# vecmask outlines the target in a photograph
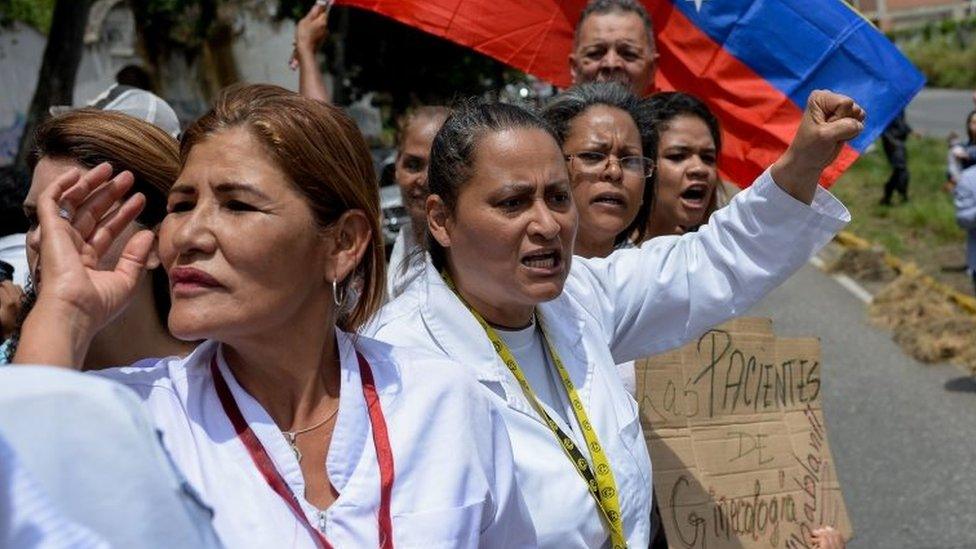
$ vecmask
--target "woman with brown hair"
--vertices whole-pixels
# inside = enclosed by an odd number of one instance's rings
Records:
[[[129,195],[139,192],[145,199],[144,209],[123,231],[121,238],[126,239],[142,230],[156,231],[166,212],[166,197],[179,172],[179,151],[177,141],[157,126],[121,113],[84,107],[50,118],[38,128],[33,153],[29,160],[32,171],[31,186],[23,206],[30,225],[27,234],[27,252],[32,284],[28,291],[28,303],[34,303],[37,289],[43,282],[43,266],[39,261],[41,234],[36,213],[38,197],[66,173],[73,170],[84,173],[108,162],[115,171],[132,173],[134,180]],[[126,309],[101,330],[91,343],[81,365],[85,371],[129,364],[143,358],[188,354],[193,346],[172,336],[165,327],[170,305],[168,279],[156,253],[152,251],[146,261],[150,275],[139,282]],[[107,269],[117,262],[122,251],[121,244],[106,251],[98,268]]]
[[[104,370],[102,374],[135,389],[163,434],[164,444],[183,474],[214,511],[214,527],[228,547],[534,546],[535,538],[515,482],[511,448],[499,412],[455,363],[353,335],[383,301],[385,280],[377,191],[370,154],[353,121],[338,109],[270,85],[230,88],[219,96],[213,108],[186,131],[181,142],[181,172],[169,195],[166,216],[159,229],[159,256],[171,279],[170,331],[182,340],[205,340],[186,359],[168,358],[150,367]],[[77,171],[64,176],[38,198],[44,283],[35,309],[25,322],[16,362],[78,367],[95,332],[124,307],[148,259],[153,235],[142,231],[129,238],[113,271],[95,270],[98,262],[145,200],[136,194],[113,212],[107,205],[127,192],[133,177],[124,171],[109,181],[109,169],[99,167],[80,177]],[[353,284],[361,289],[358,301],[347,301]]]

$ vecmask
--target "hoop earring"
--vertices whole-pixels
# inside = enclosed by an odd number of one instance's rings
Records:
[[[333,299],[336,306],[341,308],[345,300],[344,292],[340,298],[340,290],[338,285],[337,280],[333,280],[332,283],[333,295]]]

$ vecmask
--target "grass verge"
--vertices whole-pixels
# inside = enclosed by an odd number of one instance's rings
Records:
[[[903,203],[896,197],[894,206],[879,206],[885,182],[892,171],[879,145],[864,155],[834,184],[831,190],[851,210],[852,222],[848,229],[859,236],[884,247],[888,252],[905,260],[917,263],[925,273],[961,292],[971,296],[973,292],[971,280],[960,268],[964,266],[965,233],[956,225],[951,195],[944,191],[946,143],[941,139],[911,136],[908,142],[908,155],[910,178],[908,203]]]

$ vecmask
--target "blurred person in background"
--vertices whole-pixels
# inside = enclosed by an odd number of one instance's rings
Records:
[[[947,169],[949,186],[950,190],[959,183],[962,172],[971,166],[976,165],[976,110],[973,110],[966,116],[965,131],[966,138],[959,140],[954,139],[950,141],[950,145],[947,157]]]
[[[26,181],[22,182],[11,170],[4,170],[0,175],[0,364],[6,363],[8,342],[17,326],[28,278],[28,270],[26,252],[26,234],[28,223],[21,206],[27,189]]]
[[[391,299],[396,298],[424,271],[424,238],[426,234],[426,201],[429,193],[427,178],[431,146],[437,133],[450,113],[449,108],[438,106],[424,106],[413,109],[403,116],[399,122],[394,178],[400,190],[403,205],[411,221],[401,227],[395,241],[389,261],[387,290]]]
[[[906,120],[904,110],[891,121],[882,134],[881,138],[884,152],[892,168],[892,172],[885,184],[884,191],[880,204],[884,206],[891,206],[893,195],[897,192],[904,203],[908,201],[909,172],[907,161],[907,152],[906,141],[912,131]]]
[[[303,96],[325,102],[331,102],[331,96],[325,83],[321,69],[316,58],[316,53],[328,35],[328,18],[331,3],[316,2],[302,19],[296,24],[294,44],[294,49],[289,63],[292,70],[299,70],[299,93]]]
[[[974,289],[976,289],[976,164],[961,172],[958,183],[953,190],[954,204],[956,212],[956,219],[959,226],[967,232],[966,252],[966,261],[967,269],[974,282]]]

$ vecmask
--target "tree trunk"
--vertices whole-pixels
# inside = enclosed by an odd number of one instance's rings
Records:
[[[26,119],[26,123],[14,164],[15,169],[27,171],[27,159],[32,148],[35,128],[48,116],[49,108],[53,105],[71,105],[77,72],[82,57],[84,33],[92,0],[57,0],[53,11],[51,27],[47,39],[37,85]]]

